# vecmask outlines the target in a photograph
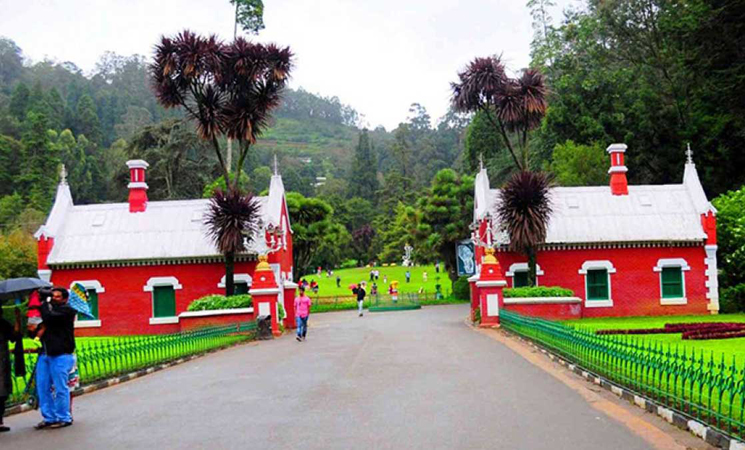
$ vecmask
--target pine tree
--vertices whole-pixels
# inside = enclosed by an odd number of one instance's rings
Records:
[[[101,127],[94,102],[90,95],[84,93],[77,102],[76,115],[76,126],[74,130],[77,135],[83,134],[90,140],[99,144],[101,137]]]
[[[376,202],[376,193],[378,189],[377,170],[377,161],[368,134],[368,130],[364,129],[360,134],[358,144],[355,151],[355,156],[351,170],[350,196],[355,197],[360,197],[370,200],[374,205]]]
[[[12,94],[9,107],[9,112],[19,121],[23,121],[26,117],[26,113],[29,106],[29,97],[30,93],[28,87],[22,82],[17,85]]]
[[[46,94],[46,102],[48,106],[48,113],[49,127],[55,130],[61,130],[63,126],[65,113],[65,102],[56,87],[54,87]]]
[[[51,136],[46,127],[46,118],[41,114],[30,111],[27,115],[24,124],[24,130],[21,142],[24,148],[25,156],[19,179],[21,187],[21,194],[27,197],[30,206],[41,211],[48,211],[51,206],[58,177],[58,171],[59,161],[55,147],[51,145]]]

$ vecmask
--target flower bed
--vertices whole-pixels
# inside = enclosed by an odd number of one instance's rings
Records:
[[[681,338],[693,340],[722,339],[745,337],[745,323],[709,322],[701,323],[666,323],[663,328],[631,329],[605,329],[597,330],[595,334],[602,335],[610,335],[621,334],[625,335],[634,334],[638,335],[649,334],[674,334],[681,333]]]

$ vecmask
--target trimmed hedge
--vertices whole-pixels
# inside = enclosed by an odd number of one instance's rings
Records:
[[[572,290],[556,286],[537,286],[531,287],[508,288],[504,289],[504,298],[519,298],[542,297],[573,297],[574,293]]]
[[[252,299],[250,295],[245,294],[243,295],[237,295],[229,297],[226,297],[222,295],[209,295],[195,300],[190,303],[187,309],[189,311],[201,311],[227,309],[232,309],[247,308],[252,306]]]
[[[453,283],[452,288],[452,294],[455,299],[462,300],[470,300],[470,286],[467,277],[461,276]]]

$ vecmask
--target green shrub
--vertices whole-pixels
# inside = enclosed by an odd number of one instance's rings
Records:
[[[226,297],[222,295],[209,295],[195,300],[190,303],[187,309],[189,311],[204,311],[209,310],[232,309],[252,307],[252,299],[250,295],[245,294],[243,295],[237,295],[229,297]]]
[[[733,313],[745,311],[745,284],[739,284],[729,288],[720,289],[720,313]]]
[[[556,286],[537,286],[531,287],[508,288],[504,289],[504,298],[517,298],[540,297],[573,297],[575,293],[571,290]]]
[[[481,320],[481,314],[480,307],[476,307],[473,314],[473,323],[477,325],[480,324]]]
[[[341,269],[356,268],[358,263],[357,260],[353,259],[349,259],[342,262],[340,267]]]
[[[461,276],[453,283],[452,292],[453,296],[457,299],[462,300],[466,300],[470,299],[470,286],[467,277]]]

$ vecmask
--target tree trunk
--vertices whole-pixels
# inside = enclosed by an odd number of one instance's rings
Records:
[[[457,268],[457,260],[455,248],[455,243],[450,244],[452,245],[448,245],[442,250],[441,255],[443,258],[445,265],[445,269],[450,279],[453,283],[458,279]]]
[[[534,247],[529,247],[526,252],[526,255],[528,259],[528,286],[532,287],[536,286],[536,252]]]
[[[235,256],[233,252],[229,252],[225,254],[225,295],[229,297],[234,295],[234,256]]]

